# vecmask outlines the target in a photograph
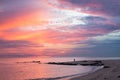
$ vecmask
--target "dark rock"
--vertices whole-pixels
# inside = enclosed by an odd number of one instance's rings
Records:
[[[18,63],[36,63],[40,64],[42,62],[38,61],[26,61],[24,62],[15,62]]]
[[[65,62],[67,63],[63,62],[58,62],[60,63],[54,62],[50,62],[46,64],[51,64],[62,65],[78,65],[75,63],[69,63]]]
[[[105,80],[109,78],[104,78]]]
[[[120,75],[117,77],[120,78]]]
[[[76,61],[74,62],[49,62],[46,64],[50,64],[63,65],[76,65],[89,66],[100,66],[105,65],[101,62],[103,61]]]
[[[104,68],[110,68],[110,66],[104,66]]]

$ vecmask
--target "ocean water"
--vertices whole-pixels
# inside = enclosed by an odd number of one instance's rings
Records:
[[[80,60],[89,60],[94,59],[92,58],[78,57],[62,57],[58,58],[48,57],[31,57],[27,58],[1,58],[0,61],[0,80],[24,80],[35,79],[40,78],[41,80],[45,78],[46,79],[52,78],[56,78],[69,77],[73,75],[79,75],[77,74],[81,75],[86,74],[95,70],[99,68],[98,67],[84,66],[79,66],[81,65],[75,66],[62,65],[58,65],[44,64],[47,62],[58,62],[73,61],[73,59]],[[35,63],[31,63],[31,61],[41,61],[41,64]],[[95,60],[100,58],[93,58],[95,59]],[[104,59],[106,59],[105,57]]]

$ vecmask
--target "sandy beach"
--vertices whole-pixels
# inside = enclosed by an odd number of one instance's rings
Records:
[[[80,76],[73,78],[69,79],[72,80],[120,80],[120,60],[102,60],[102,64],[103,63],[105,67],[99,70],[92,73],[87,74],[89,75]]]

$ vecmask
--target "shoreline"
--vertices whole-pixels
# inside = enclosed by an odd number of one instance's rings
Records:
[[[79,75],[84,76],[82,75],[87,75],[88,74],[96,71],[104,67],[100,65],[103,65],[99,59],[99,61],[97,60],[84,60],[82,61],[77,61],[63,62],[49,62],[44,64],[55,65],[62,65],[67,66],[65,65],[70,66],[80,66],[78,65],[84,66],[82,65],[87,66],[92,66],[90,67],[94,66],[92,70],[88,72],[83,73],[79,73],[75,74],[74,73],[71,75],[62,76],[58,77],[55,77],[51,78],[53,77],[49,78],[42,78],[28,79],[29,80],[68,80],[74,77],[78,77]]]
[[[103,66],[98,66],[100,67],[94,68],[95,69],[87,73],[80,73],[68,76],[68,77],[60,79],[58,80],[70,80],[77,77],[81,77],[92,73],[97,71],[103,68]]]
[[[112,60],[98,60],[100,61],[96,60],[91,60],[81,61],[63,62],[51,62],[48,64],[55,65],[70,65],[68,66],[75,65],[90,66],[96,66],[97,64],[98,69],[92,69],[94,70],[88,73],[82,74],[76,74],[65,76],[53,78],[44,78],[30,79],[28,80],[120,80],[120,59],[114,60],[110,59]]]
[[[103,68],[91,73],[89,73],[86,75],[81,76],[73,77],[67,80],[120,80],[120,60],[100,60],[103,62],[104,66],[104,68]]]
[[[100,69],[102,69],[101,65],[100,67],[94,68],[95,69],[88,73],[79,73],[70,75],[57,77],[49,78],[42,78],[30,79],[26,79],[29,80],[68,80],[72,78],[77,77],[80,75],[82,76],[86,75],[90,73],[92,73]]]

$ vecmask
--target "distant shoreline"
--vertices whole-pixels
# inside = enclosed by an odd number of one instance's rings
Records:
[[[87,75],[82,76],[74,77],[68,80],[120,80],[120,59],[118,60],[100,60],[103,62],[104,66],[105,67],[92,73],[90,73]]]

